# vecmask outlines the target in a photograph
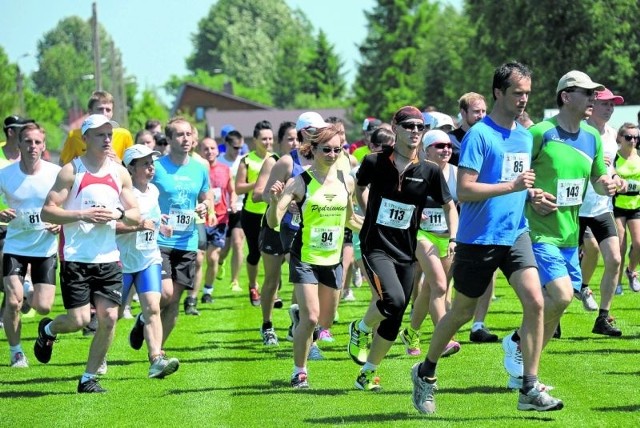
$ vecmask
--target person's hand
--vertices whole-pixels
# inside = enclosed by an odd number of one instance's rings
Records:
[[[519,175],[513,182],[514,187],[514,191],[519,191],[531,188],[533,187],[535,179],[535,172],[532,170],[528,170]]]
[[[45,230],[53,234],[57,234],[60,232],[61,228],[61,226],[57,224],[45,223]]]
[[[605,191],[606,192],[608,196],[613,196],[616,194],[617,188],[617,184],[616,180],[611,178],[607,176],[605,176],[601,181]]]
[[[16,213],[15,209],[9,208],[3,209],[5,210],[0,211],[0,221],[4,222],[8,222],[16,218]]]
[[[270,197],[273,202],[278,202],[283,192],[285,184],[284,183],[280,181],[276,181],[271,187],[269,193],[270,191]]]
[[[556,200],[555,196],[538,188],[529,189],[529,201],[531,205],[535,212],[543,216],[545,216],[553,212],[557,211],[557,205],[554,201]]]
[[[81,220],[88,223],[105,224],[120,217],[121,213],[119,210],[114,211],[106,208],[98,207],[94,207],[82,211],[81,216]]]
[[[145,219],[141,221],[140,226],[141,230],[155,230],[156,225],[154,221],[150,219]]]
[[[207,213],[208,209],[207,205],[203,202],[197,204],[195,210],[196,213],[201,219],[205,217]]]
[[[617,175],[616,174],[614,180],[616,184],[616,192],[619,193],[626,193],[628,190],[628,182]]]

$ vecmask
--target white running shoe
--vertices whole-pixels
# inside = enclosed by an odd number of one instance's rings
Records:
[[[508,334],[502,341],[502,346],[505,354],[504,357],[504,366],[508,374],[513,377],[518,378],[523,376],[523,359],[519,343],[514,342],[512,339],[512,334]]]

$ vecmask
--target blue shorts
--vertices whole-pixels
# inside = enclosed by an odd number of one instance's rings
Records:
[[[580,291],[582,282],[582,278],[579,260],[579,254],[578,247],[568,247],[560,248],[550,244],[542,243],[534,243],[532,246],[534,255],[538,266],[540,280],[543,287],[550,282],[556,279],[567,276],[570,278],[574,290]]]
[[[207,246],[212,246],[216,248],[224,248],[226,240],[227,234],[227,224],[219,224],[212,227],[205,227],[206,235],[206,240]]]
[[[161,264],[153,264],[141,271],[133,273],[123,273],[123,292],[122,297],[123,301],[122,304],[126,304],[126,300],[132,285],[135,283],[136,291],[140,294],[151,292],[155,292],[160,293],[162,289]]]

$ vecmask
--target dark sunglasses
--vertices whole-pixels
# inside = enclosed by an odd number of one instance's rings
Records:
[[[159,141],[161,142],[156,142],[156,146],[167,146],[168,144],[168,142],[164,141]]]
[[[452,144],[450,143],[436,143],[431,145],[437,149],[452,148]]]
[[[636,141],[640,140],[640,136],[630,135],[625,135],[623,136],[626,141],[629,142],[633,140],[637,140]]]
[[[565,91],[568,92],[576,92],[581,93],[588,97],[590,97],[594,95],[595,94],[595,90],[591,89],[587,89],[579,88],[577,89],[573,89]]]
[[[416,130],[419,132],[425,131],[426,127],[424,124],[415,123],[405,122],[404,123],[400,123],[400,126],[406,130],[411,131]]]
[[[232,149],[237,150],[241,150],[242,148],[242,146],[230,146]]]
[[[326,147],[322,147],[321,149],[323,153],[328,154],[332,152],[335,154],[339,154],[342,150],[342,148],[338,147],[334,148]]]

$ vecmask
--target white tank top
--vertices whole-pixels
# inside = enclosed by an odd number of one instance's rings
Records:
[[[115,219],[105,224],[97,224],[80,221],[63,225],[61,235],[63,250],[62,260],[86,263],[107,263],[119,261],[119,253],[115,238]],[[116,163],[108,159],[99,172],[95,174],[89,173],[81,160],[77,158],[72,161],[76,172],[74,181],[63,207],[67,210],[82,210],[94,207],[103,207],[115,211],[120,204],[121,183]]]

